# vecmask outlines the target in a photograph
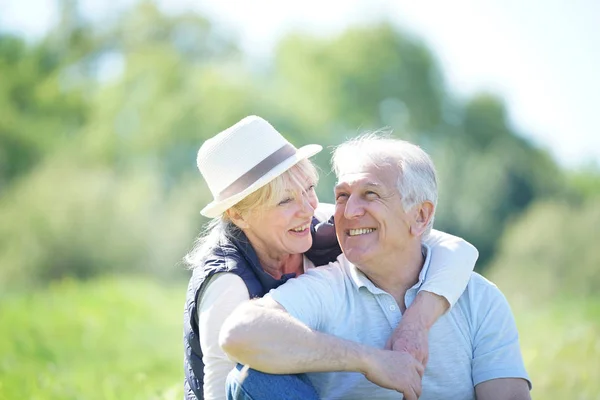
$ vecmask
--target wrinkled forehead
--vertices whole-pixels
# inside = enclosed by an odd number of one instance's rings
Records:
[[[371,185],[376,185],[380,184],[378,181],[376,176],[373,176],[373,174],[361,172],[357,172],[355,173],[347,173],[340,176],[337,181],[335,188],[343,188],[360,186]]]
[[[359,165],[341,170],[338,177],[336,188],[341,187],[383,186],[386,187],[391,185],[395,186],[398,176],[398,170],[389,164],[377,165],[373,163],[364,163],[363,165]]]

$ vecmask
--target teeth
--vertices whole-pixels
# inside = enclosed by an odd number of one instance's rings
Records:
[[[310,227],[310,223],[309,223],[302,226],[292,229],[292,231],[299,232],[301,232],[309,228]]]
[[[375,229],[373,228],[363,228],[361,229],[350,229],[349,232],[349,236],[355,236],[370,233],[375,231]]]

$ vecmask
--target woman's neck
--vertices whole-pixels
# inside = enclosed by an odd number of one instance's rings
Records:
[[[270,257],[257,251],[259,261],[264,271],[276,279],[281,279],[282,275],[293,273],[297,276],[303,273],[303,254],[290,254],[278,257]]]

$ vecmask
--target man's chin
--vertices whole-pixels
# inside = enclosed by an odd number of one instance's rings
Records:
[[[366,251],[362,249],[354,248],[348,248],[350,249],[345,249],[343,250],[344,254],[348,260],[349,261],[353,264],[356,265],[360,265],[364,260],[366,255]]]

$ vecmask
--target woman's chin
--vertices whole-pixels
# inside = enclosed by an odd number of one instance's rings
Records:
[[[296,245],[297,253],[298,254],[303,254],[309,250],[311,248],[312,244],[312,238],[309,242],[308,240],[307,243],[297,246]]]

